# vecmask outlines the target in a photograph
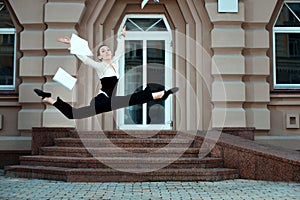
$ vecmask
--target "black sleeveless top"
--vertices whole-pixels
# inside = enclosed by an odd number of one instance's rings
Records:
[[[117,95],[116,94],[116,87],[118,82],[118,78],[115,76],[111,76],[113,77],[105,77],[101,79],[100,79],[102,87],[101,90],[106,93],[109,97]]]

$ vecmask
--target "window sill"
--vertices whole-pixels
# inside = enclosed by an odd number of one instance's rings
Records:
[[[275,89],[277,90],[270,91],[270,96],[272,99],[279,98],[289,99],[294,98],[300,98],[300,89]]]
[[[4,91],[0,90],[0,101],[13,101],[18,102],[19,95],[20,94],[14,91]]]
[[[17,96],[20,94],[14,90],[13,91],[1,90],[0,91],[0,97],[2,95],[6,95]]]

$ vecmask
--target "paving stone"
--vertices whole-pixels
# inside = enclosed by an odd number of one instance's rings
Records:
[[[13,178],[8,178],[3,176],[3,171],[0,169],[0,200],[7,200],[22,199],[37,200],[105,200],[112,199],[133,200],[137,199],[142,200],[203,200],[233,200],[238,199],[243,200],[296,200],[300,199],[300,183],[270,182],[265,181],[245,180],[241,179],[213,182],[155,182],[121,183],[70,183],[55,181],[31,179]]]

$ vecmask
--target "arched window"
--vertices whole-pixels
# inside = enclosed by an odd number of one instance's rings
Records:
[[[274,65],[274,89],[288,89],[295,88],[300,89],[300,3],[287,1],[283,4],[280,12],[278,16],[275,24],[273,28],[273,33]]]
[[[14,90],[15,88],[16,54],[16,30],[10,16],[10,14],[4,1],[5,0],[0,0],[0,55],[0,90]]]

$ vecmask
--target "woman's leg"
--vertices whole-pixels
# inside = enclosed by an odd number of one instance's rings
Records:
[[[58,97],[56,102],[52,105],[54,106],[69,119],[79,119],[86,118],[92,116],[96,114],[94,106],[91,106],[91,105],[78,108],[75,108],[73,107],[69,104],[65,102]]]
[[[167,91],[163,91],[152,93],[149,87],[146,87],[145,90],[133,93],[133,94],[125,96],[113,96],[111,102],[111,106],[112,110],[140,104],[143,104],[153,100],[165,100],[167,99],[169,95],[173,94],[178,91],[178,88],[173,88]]]
[[[104,95],[103,94],[99,94],[91,100],[90,105],[77,108],[72,107],[71,105],[65,102],[58,97],[57,100],[53,105],[54,106],[59,110],[69,119],[80,119],[90,117],[104,112],[108,112],[111,111],[111,106],[110,104],[111,100]]]
[[[92,99],[89,106],[79,107],[81,108],[75,108],[70,105],[70,104],[65,102],[58,97],[57,96],[57,100],[55,100],[51,98],[46,98],[42,101],[52,104],[54,106],[69,119],[80,119],[89,117],[102,113],[125,107],[132,105],[141,104],[151,100],[153,100],[153,98],[150,90],[148,91],[143,91],[135,93],[131,95],[123,96],[119,96],[113,97],[113,99],[109,98],[103,94],[98,95]]]
[[[145,90],[140,91],[129,95],[123,96],[113,96],[111,100],[111,106],[112,110],[116,110],[117,109],[126,107],[134,105],[142,104],[153,100],[155,95],[153,96],[154,93],[152,93],[149,87],[146,87]],[[159,94],[161,97],[161,94],[160,93],[156,93]]]
[[[109,98],[103,94],[100,94],[93,98],[89,106],[79,107],[81,108],[75,108],[70,105],[59,98],[59,97],[55,100],[49,97],[44,98],[44,101],[53,105],[59,110],[69,119],[80,119],[90,117],[102,113],[107,112],[121,108],[141,104],[157,99],[163,99],[174,92],[167,93],[172,90],[152,93],[149,87],[146,87],[145,90],[140,91],[126,96],[114,96],[111,98]],[[179,90],[173,91],[175,92]]]

